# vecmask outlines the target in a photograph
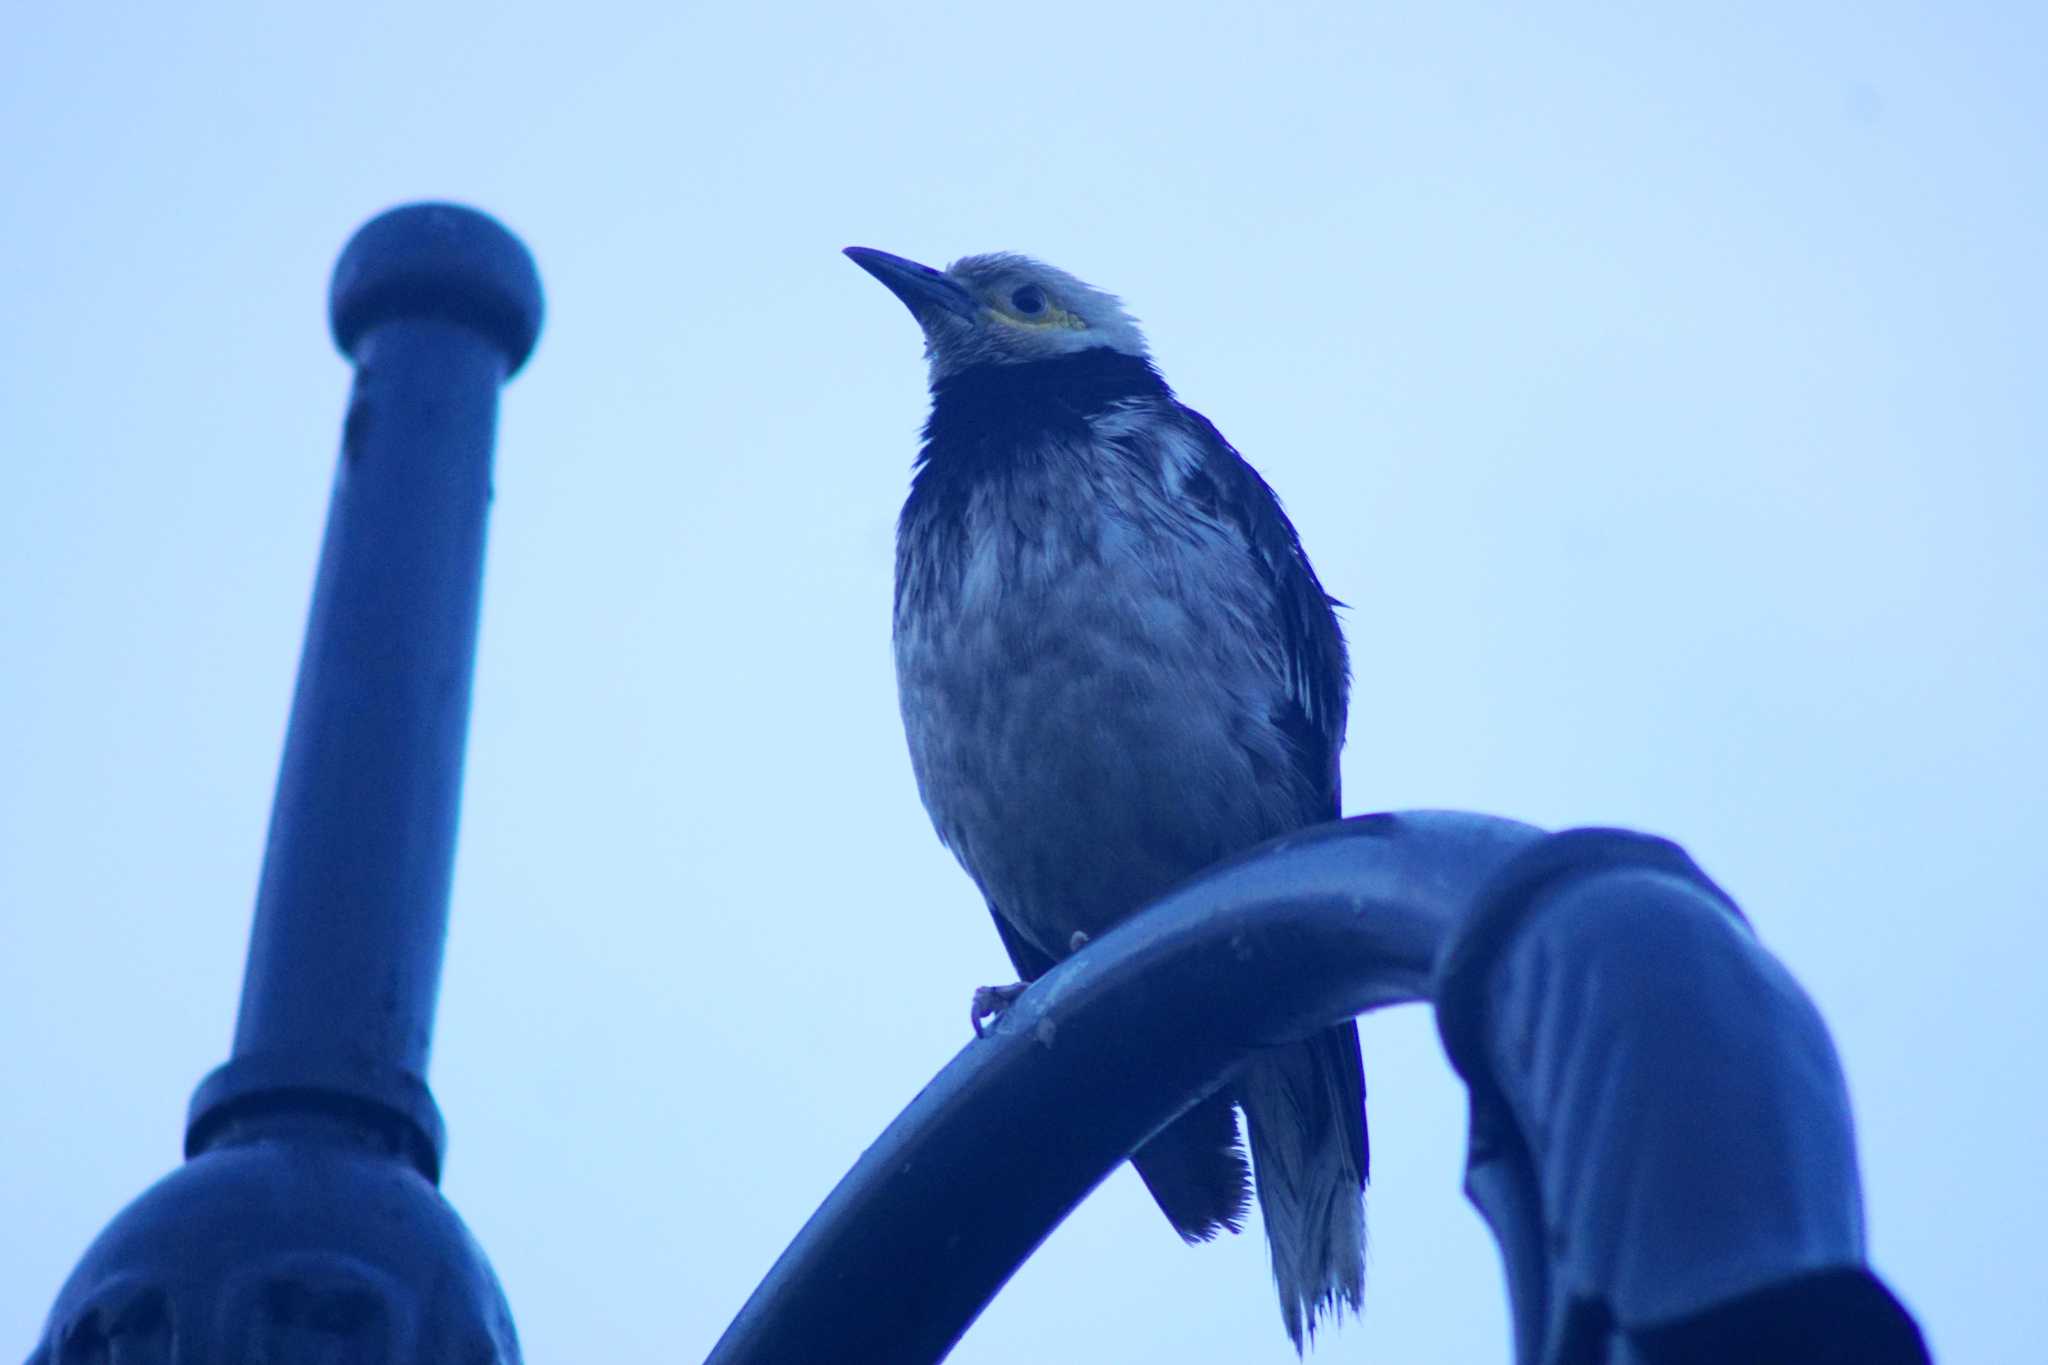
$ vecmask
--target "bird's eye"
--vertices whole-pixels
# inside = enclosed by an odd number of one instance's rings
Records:
[[[1011,306],[1020,314],[1027,316],[1035,315],[1044,311],[1047,301],[1044,291],[1035,285],[1025,285],[1015,290],[1010,297]]]

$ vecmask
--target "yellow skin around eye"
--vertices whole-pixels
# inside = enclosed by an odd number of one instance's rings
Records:
[[[1043,312],[1034,316],[1021,316],[1004,307],[991,304],[991,311],[1008,323],[1022,327],[1038,328],[1061,327],[1071,330],[1087,330],[1088,324],[1078,316],[1062,308],[1048,300]]]

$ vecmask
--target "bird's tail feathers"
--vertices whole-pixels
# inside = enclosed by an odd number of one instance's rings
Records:
[[[1283,1320],[1298,1353],[1313,1336],[1319,1320],[1362,1308],[1365,1236],[1363,1196],[1370,1165],[1364,1123],[1364,1097],[1355,1024],[1347,1022],[1311,1039],[1259,1058],[1241,1076],[1238,1084]]]
[[[1198,1104],[1153,1137],[1134,1154],[1131,1161],[1162,1211],[1182,1238],[1189,1243],[1208,1241],[1222,1231],[1239,1231],[1248,1205],[1250,1180],[1233,1105],[1228,1095],[1217,1094]]]

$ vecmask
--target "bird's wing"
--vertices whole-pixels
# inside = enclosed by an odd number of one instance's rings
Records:
[[[1236,531],[1271,594],[1285,654],[1288,692],[1274,720],[1295,742],[1301,764],[1317,790],[1328,792],[1330,816],[1340,813],[1339,757],[1345,730],[1349,677],[1347,650],[1333,608],[1340,604],[1324,591],[1276,494],[1206,417],[1180,404],[1194,439],[1198,458],[1169,462],[1169,478],[1177,471],[1181,493],[1213,520]]]
[[[1003,943],[1022,981],[1033,981],[1056,965],[1052,959],[1029,942],[1009,921],[999,906],[990,900],[988,906]]]

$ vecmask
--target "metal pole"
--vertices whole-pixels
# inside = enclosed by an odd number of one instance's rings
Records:
[[[452,205],[424,204],[390,211],[359,230],[340,258],[329,295],[333,336],[357,368],[270,827],[233,1054],[194,1094],[185,1137],[186,1163],[122,1211],[94,1243],[60,1292],[32,1365],[80,1360],[518,1360],[517,1341],[502,1294],[481,1252],[436,1189],[445,1135],[425,1077],[444,939],[474,652],[498,390],[531,353],[543,313],[538,278],[526,248],[488,216]]]
[[[309,1098],[371,1115],[430,1180],[437,1177],[445,1134],[424,1082],[445,932],[478,615],[498,389],[532,351],[542,312],[538,279],[524,247],[487,217],[451,206],[421,204],[370,222],[343,251],[329,295],[333,336],[357,367],[266,850],[232,1059],[201,1085],[192,1104],[185,1150],[196,1155],[238,1118]]]

